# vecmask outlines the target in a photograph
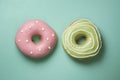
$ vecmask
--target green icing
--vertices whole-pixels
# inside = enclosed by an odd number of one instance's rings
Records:
[[[99,31],[98,30],[95,25],[88,20],[84,19],[82,20],[78,20],[74,22],[68,27],[66,28],[63,34],[62,38],[63,46],[66,52],[71,56],[75,58],[79,58],[79,59],[83,58],[87,58],[92,57],[98,54],[99,51],[102,45],[102,43]],[[85,43],[80,44],[80,45],[76,43],[76,39],[81,36],[84,36],[86,38],[84,42]]]

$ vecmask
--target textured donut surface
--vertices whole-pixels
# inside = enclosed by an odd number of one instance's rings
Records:
[[[75,58],[81,59],[86,58],[92,57],[98,54],[99,50],[101,49],[102,43],[100,34],[98,30],[94,24],[88,20],[84,19],[82,20],[78,20],[74,22],[68,27],[65,30],[62,37],[62,41],[64,49],[69,55]],[[76,41],[77,38],[82,37],[80,36],[84,36],[85,37],[85,41],[81,44],[77,44]]]
[[[26,55],[30,57],[35,58],[42,57],[48,54],[55,46],[57,38],[56,35],[55,31],[45,23],[43,21],[39,20],[30,20],[32,21],[28,21],[24,24],[23,25],[19,30],[16,35],[15,41],[17,46],[20,50],[21,51]],[[35,35],[39,35],[41,39],[39,43],[35,44],[32,40],[32,37]]]

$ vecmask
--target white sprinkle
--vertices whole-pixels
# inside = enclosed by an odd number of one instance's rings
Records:
[[[52,37],[56,36],[54,35],[56,34],[52,34]]]
[[[19,38],[18,42],[22,41],[20,40]]]
[[[28,40],[25,41],[28,42]]]
[[[37,20],[34,22],[38,23],[40,21]]]
[[[42,27],[42,31],[44,31],[46,29]]]
[[[39,48],[38,51],[41,51],[41,48]]]
[[[51,49],[50,45],[48,48],[49,49]]]
[[[32,26],[30,24],[29,28],[31,29]]]
[[[21,30],[21,33],[23,33],[23,30]]]
[[[48,36],[46,40],[48,41],[49,40]]]
[[[31,52],[30,50],[30,54],[33,54],[32,50]]]

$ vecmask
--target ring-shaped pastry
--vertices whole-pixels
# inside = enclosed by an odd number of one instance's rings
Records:
[[[45,23],[43,21],[37,20],[32,20],[27,22],[19,29],[19,30],[16,35],[15,41],[18,48],[26,55],[30,57],[35,58],[42,57],[48,54],[54,47],[56,43],[56,39],[57,39],[55,31]],[[32,37],[35,35],[39,35],[41,39],[42,40],[38,43],[36,44],[32,41]]]
[[[63,33],[62,40],[63,46],[65,51],[71,56],[75,58],[81,59],[86,58],[92,57],[98,54],[99,50],[101,49],[102,43],[100,34],[98,30],[94,24],[88,20],[84,19],[82,20],[78,20],[74,22],[68,27],[67,27]],[[77,43],[78,39],[82,39],[80,38],[84,38],[84,41],[80,44]]]

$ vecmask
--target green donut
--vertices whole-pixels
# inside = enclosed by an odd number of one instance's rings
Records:
[[[102,46],[102,43],[100,34],[98,30],[94,24],[88,20],[84,19],[83,20],[79,20],[75,21],[68,27],[67,27],[63,33],[62,38],[62,42],[64,50],[71,56],[75,58],[81,59],[88,58],[92,57],[98,54]],[[77,42],[78,39],[81,38],[84,37],[85,39],[83,43],[79,44]]]

